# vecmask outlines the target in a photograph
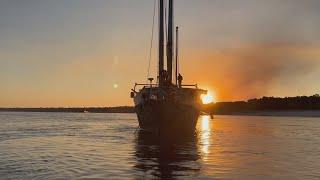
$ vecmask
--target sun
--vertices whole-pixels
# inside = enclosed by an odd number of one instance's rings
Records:
[[[208,91],[207,94],[205,94],[201,95],[201,99],[203,104],[207,104],[211,103],[215,101],[215,98],[212,92]]]

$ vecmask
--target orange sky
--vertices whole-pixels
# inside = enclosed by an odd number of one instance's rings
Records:
[[[31,0],[27,2],[0,1],[0,107],[70,107],[133,105],[129,96],[130,90],[135,82],[145,82],[147,72],[148,54],[152,19],[153,1],[147,0],[132,1],[128,0],[90,1],[43,1]],[[258,1],[248,0],[242,1],[194,0],[176,0],[175,23],[181,27],[180,43],[181,71],[186,83],[197,83],[215,93],[218,101],[239,100],[264,96],[284,96],[311,95],[319,92],[318,78],[320,74],[319,18],[319,1]],[[152,74],[156,73],[157,53],[155,48],[151,65]]]

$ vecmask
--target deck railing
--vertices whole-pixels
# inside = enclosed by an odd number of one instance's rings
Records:
[[[134,88],[131,90],[134,92],[136,92],[136,88],[137,86],[152,87],[159,87],[159,85],[157,84],[143,83],[135,83]],[[196,84],[184,84],[186,85],[181,85],[181,87],[196,87],[194,88],[198,89],[198,85]]]

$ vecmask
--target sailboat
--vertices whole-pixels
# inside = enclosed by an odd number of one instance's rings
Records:
[[[190,132],[195,130],[198,118],[201,112],[201,95],[207,93],[207,91],[198,88],[197,84],[189,85],[182,84],[182,77],[178,71],[178,57],[176,60],[175,83],[173,83],[173,56],[174,52],[173,47],[173,0],[169,0],[165,5],[164,0],[159,0],[159,23],[158,70],[157,82],[153,83],[154,78],[148,78],[150,83],[135,83],[134,87],[131,92],[131,97],[134,101],[136,114],[137,114],[140,129],[147,131],[159,133],[176,132]],[[164,43],[165,31],[167,31],[166,47],[167,63],[167,68],[164,70]],[[176,29],[176,44],[178,44],[178,26]],[[166,18],[168,21],[167,29],[164,29],[164,25]],[[176,58],[178,49],[176,45]]]

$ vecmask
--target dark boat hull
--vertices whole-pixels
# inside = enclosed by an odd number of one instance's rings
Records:
[[[142,130],[159,133],[164,133],[185,132],[194,132],[200,112],[198,109],[189,105],[163,101],[161,102],[153,101],[146,103],[142,104],[142,103],[135,106],[136,112],[138,117],[139,125]]]

